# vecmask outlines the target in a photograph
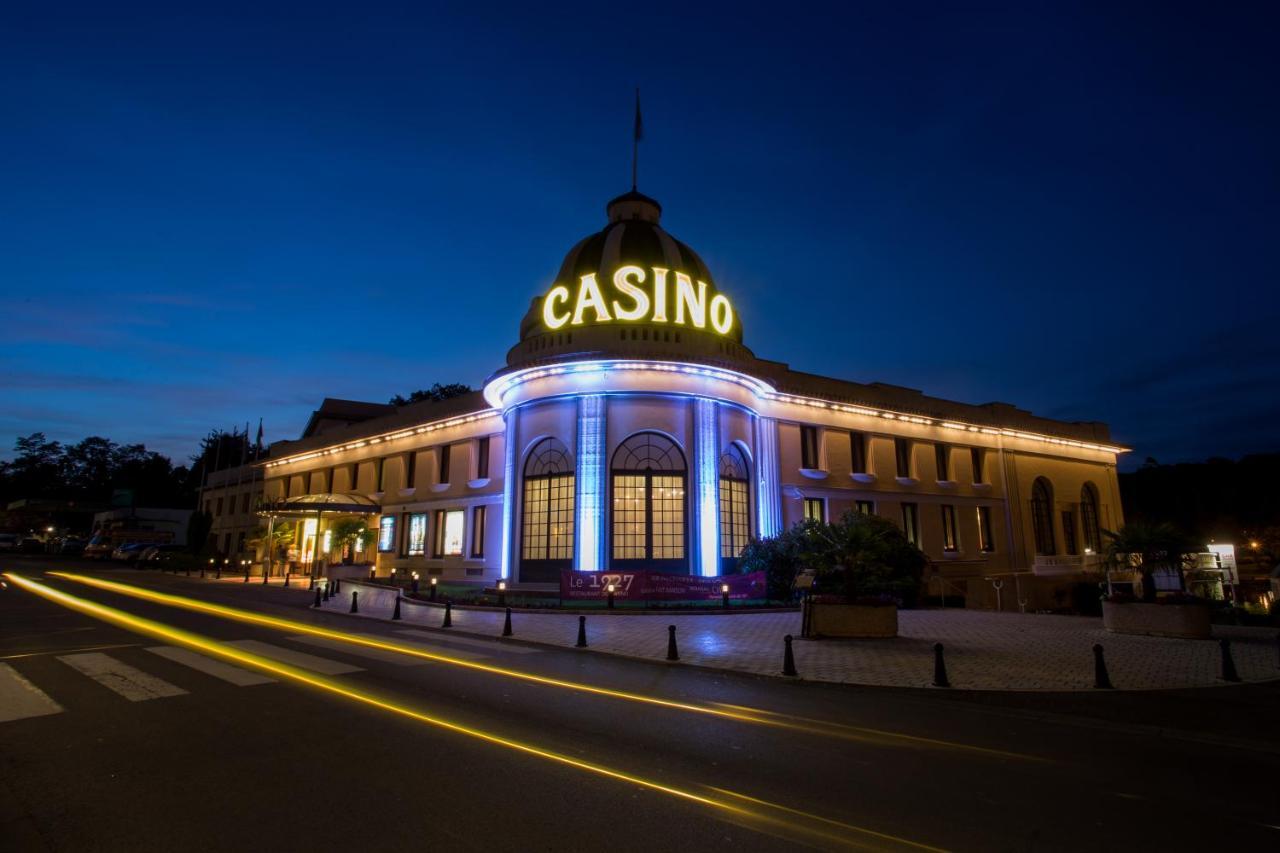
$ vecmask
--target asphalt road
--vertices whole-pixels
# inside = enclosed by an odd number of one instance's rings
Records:
[[[1002,699],[789,682],[424,632],[401,634],[399,626],[311,612],[297,592],[123,572],[97,572],[102,578],[339,631],[374,635],[482,667],[496,667],[694,706],[696,710],[577,690],[182,609],[44,575],[68,565],[8,557],[0,566],[64,593],[210,639],[280,658],[337,671],[308,683],[284,671],[224,670],[177,650],[183,643],[123,628],[10,584],[0,595],[0,850],[760,850],[816,848],[1014,850],[1275,848],[1280,842],[1280,804],[1274,792],[1280,748],[1274,732],[1257,737],[1240,720],[1280,719],[1280,692],[1236,687],[1199,691],[1193,699],[1159,693]]]

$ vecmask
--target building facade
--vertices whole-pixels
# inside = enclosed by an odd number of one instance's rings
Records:
[[[1006,404],[967,405],[888,385],[854,383],[794,371],[748,350],[734,307],[697,254],[662,228],[658,203],[633,191],[608,203],[606,227],[572,246],[552,287],[532,302],[504,364],[478,392],[448,400],[395,407],[327,401],[323,408],[356,416],[314,417],[300,440],[276,443],[261,468],[264,506],[281,508],[323,494],[366,500],[379,571],[408,570],[445,577],[530,584],[557,583],[562,569],[593,571],[639,568],[710,576],[734,571],[738,554],[750,538],[771,536],[807,517],[834,519],[846,512],[875,513],[899,523],[934,563],[935,593],[952,590],[984,602],[993,578],[1068,576],[1089,567],[1101,549],[1101,531],[1121,524],[1115,447],[1105,425],[1044,419]],[[326,518],[318,512],[309,536],[322,536]]]

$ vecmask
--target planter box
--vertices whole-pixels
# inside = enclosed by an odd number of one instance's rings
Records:
[[[1103,601],[1103,623],[1106,630],[1118,633],[1198,639],[1208,639],[1210,635],[1210,608],[1200,605],[1142,603],[1138,602],[1118,603]]]
[[[898,608],[894,606],[877,606],[807,602],[805,615],[803,636],[807,638],[839,637],[870,638],[896,637],[898,633]]]

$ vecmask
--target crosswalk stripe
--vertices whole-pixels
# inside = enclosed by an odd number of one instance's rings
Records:
[[[326,638],[303,636],[289,637],[290,640],[340,651],[400,666],[418,666],[427,665],[429,661],[409,655],[388,650],[366,647]],[[462,659],[472,660],[484,657],[478,654],[467,652],[457,652],[447,650],[453,655]],[[387,638],[370,635],[357,634],[353,636],[365,637],[371,640],[386,642]],[[434,647],[431,652],[443,652],[439,647]]]
[[[302,668],[328,675],[335,675],[363,671],[359,667],[254,640],[230,641],[228,644],[264,657],[270,658]]]
[[[58,656],[59,660],[127,699],[135,702],[187,694],[187,691],[117,660],[105,654],[94,652],[81,654]]]
[[[0,722],[4,722],[31,717],[55,714],[62,712],[62,707],[8,664],[0,663]]]
[[[167,646],[147,647],[147,651],[172,661],[186,666],[237,686],[250,686],[273,683],[275,679],[206,656],[184,648]]]
[[[459,644],[484,649],[491,652],[499,650],[504,653],[527,654],[537,654],[542,650],[525,646],[478,639],[456,635],[445,636],[431,632],[416,630],[399,630],[395,633],[405,636],[413,637],[428,643],[438,643]]]

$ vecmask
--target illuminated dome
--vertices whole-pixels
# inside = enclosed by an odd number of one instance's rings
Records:
[[[611,200],[606,206],[607,222],[604,228],[578,241],[565,256],[554,283],[574,291],[583,277],[595,275],[605,295],[615,296],[611,283],[615,270],[628,265],[638,267],[651,277],[654,267],[669,271],[667,306],[672,316],[668,322],[656,322],[651,318],[622,323],[612,318],[604,322],[588,313],[583,321],[550,329],[544,317],[544,301],[551,292],[535,297],[520,326],[520,343],[508,353],[508,366],[581,355],[633,355],[649,357],[694,358],[713,361],[750,359],[753,355],[741,345],[743,331],[735,313],[728,328],[718,333],[708,321],[702,328],[674,322],[675,273],[687,275],[701,292],[701,283],[705,283],[705,306],[716,300],[727,305],[726,297],[720,297],[709,268],[695,251],[660,227],[661,204],[634,190]],[[572,297],[562,304],[572,309]]]

